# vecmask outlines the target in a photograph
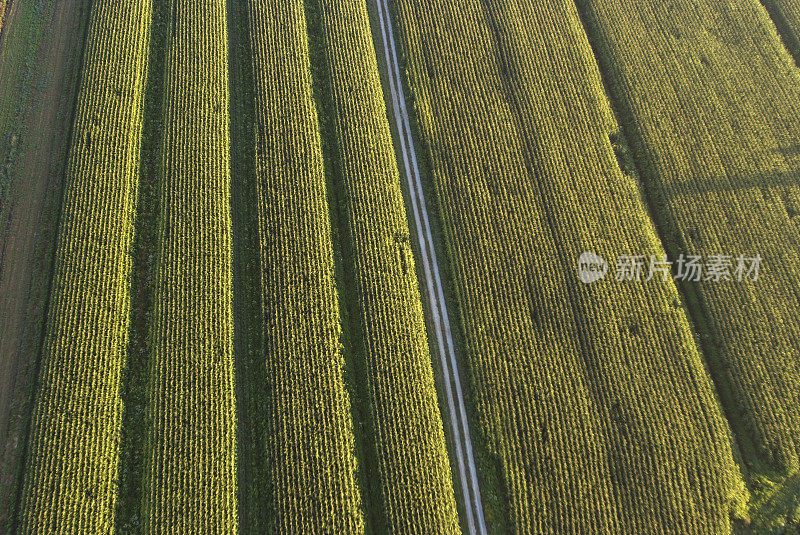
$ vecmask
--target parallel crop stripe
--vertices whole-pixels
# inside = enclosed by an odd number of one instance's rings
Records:
[[[332,92],[335,144],[346,201],[344,210],[352,241],[353,259],[364,339],[362,347],[368,375],[356,379],[367,381],[377,446],[382,506],[388,530],[454,533],[459,531],[452,480],[434,382],[431,357],[427,342],[423,314],[396,158],[393,148],[365,3],[354,0],[320,0],[319,5]]]
[[[334,277],[334,258],[319,125],[312,90],[308,36],[303,2],[299,0],[248,0],[256,109],[256,159],[262,291],[263,357],[268,385],[269,400],[268,423],[269,474],[276,533],[355,533],[364,531],[356,474],[355,447],[349,397],[344,384],[344,360],[340,345],[341,326]]]
[[[92,8],[71,143],[45,339],[41,364],[40,389],[37,394],[20,511],[20,531],[25,533],[86,532],[112,532],[119,458],[119,440],[121,420],[120,379],[125,360],[129,317],[129,283],[142,121],[142,92],[144,87],[151,7],[149,1],[96,0]]]
[[[221,0],[172,0],[166,64],[162,169],[154,306],[150,327],[149,400],[147,411],[148,438],[142,501],[142,519],[145,532],[233,533],[237,532],[236,423],[232,336],[232,232],[231,228],[228,113],[227,36],[225,2]]]
[[[630,131],[635,133],[635,151],[645,172],[650,195],[657,201],[666,232],[674,236],[673,257],[679,252],[708,256],[718,254],[762,256],[761,276],[757,282],[696,282],[710,331],[708,346],[712,372],[730,397],[729,411],[746,441],[752,442],[756,455],[776,469],[788,474],[800,470],[800,405],[796,402],[800,386],[800,306],[798,302],[800,243],[800,183],[800,72],[786,53],[763,6],[752,0],[733,0],[729,2],[681,0],[666,3],[655,0],[639,0],[628,8],[608,0],[580,0],[615,92]]]

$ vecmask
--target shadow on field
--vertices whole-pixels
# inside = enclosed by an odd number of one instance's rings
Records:
[[[244,0],[227,0],[230,107],[231,208],[233,231],[233,294],[234,340],[237,428],[238,503],[239,529],[240,533],[263,533],[272,531],[272,488],[269,480],[268,417],[270,413],[267,370],[262,334],[261,285],[262,269],[260,257],[257,180],[255,162],[255,107],[250,38],[247,8]]]
[[[155,271],[151,261],[156,251],[160,208],[159,195],[161,176],[161,160],[163,121],[163,93],[169,21],[168,0],[154,0],[151,27],[151,37],[144,99],[140,171],[135,233],[132,252],[131,313],[127,360],[122,382],[122,395],[123,406],[119,484],[116,518],[117,533],[139,533],[141,528],[140,508],[144,463],[144,450],[147,433],[146,414],[149,395],[148,380],[150,347],[147,342],[150,325],[149,318],[153,307],[154,279]]]
[[[800,156],[800,143],[798,144],[794,144],[775,150],[776,153],[781,153],[787,155]],[[800,171],[797,172],[800,173]]]
[[[800,186],[800,168],[794,171],[782,172],[778,171],[738,175],[732,177],[724,176],[713,176],[691,179],[665,187],[668,191],[665,195],[669,198],[684,194],[700,194],[718,192],[736,192],[754,188],[764,189],[774,187],[783,187]]]

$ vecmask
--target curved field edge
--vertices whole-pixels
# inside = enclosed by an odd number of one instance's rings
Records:
[[[800,2],[797,0],[760,0],[769,13],[781,37],[789,52],[793,57],[796,65],[800,68]]]
[[[798,471],[798,411],[795,398],[800,374],[797,367],[797,272],[793,265],[800,242],[797,229],[798,185],[794,177],[799,167],[797,106],[800,76],[763,7],[756,2],[740,1],[734,10],[713,2],[672,4],[667,18],[662,4],[644,2],[641,10],[624,14],[602,0],[585,0],[578,2],[616,108],[621,116],[657,219],[670,253],[719,254],[720,250],[762,256],[764,273],[757,283],[687,284],[696,299],[692,304],[708,364],[741,448],[743,467],[756,504],[762,501],[758,494]],[[657,105],[674,120],[657,122],[648,109]],[[627,34],[649,28],[648,38],[631,42]]]

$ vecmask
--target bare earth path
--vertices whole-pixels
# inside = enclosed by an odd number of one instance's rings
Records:
[[[445,301],[439,266],[433,240],[406,104],[392,25],[387,0],[376,0],[377,4],[390,86],[394,119],[398,129],[403,160],[403,168],[410,192],[418,241],[421,251],[426,286],[441,365],[445,379],[445,386],[451,431],[454,437],[457,471],[466,511],[466,526],[469,534],[486,533],[482,502],[462,387],[447,308]]]
[[[30,96],[17,141],[19,147],[12,177],[8,200],[1,213],[4,220],[0,237],[0,492],[4,498],[0,507],[0,526],[7,526],[16,500],[16,478],[26,436],[31,388],[34,380],[50,281],[50,267],[57,229],[61,196],[63,168],[74,99],[75,81],[82,45],[86,0],[57,1],[52,18],[45,26],[37,54]],[[20,9],[11,9],[4,24],[8,27],[18,22]],[[0,76],[4,66],[0,64]]]

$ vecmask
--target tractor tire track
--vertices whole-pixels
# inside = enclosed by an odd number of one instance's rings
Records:
[[[436,253],[410,125],[389,8],[387,0],[376,0],[391,93],[393,114],[399,136],[403,160],[404,175],[407,180],[415,222],[415,228],[423,262],[425,283],[431,310],[431,317],[435,332],[439,355],[444,376],[449,418],[455,445],[456,465],[466,513],[466,526],[470,535],[487,533],[469,426],[448,311],[445,301],[439,266]]]

